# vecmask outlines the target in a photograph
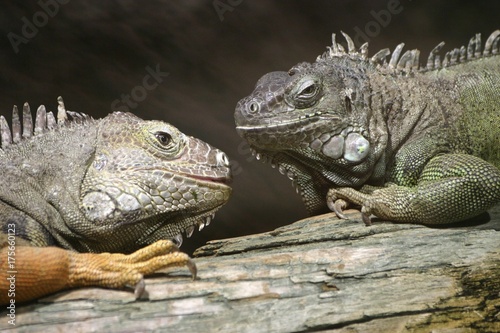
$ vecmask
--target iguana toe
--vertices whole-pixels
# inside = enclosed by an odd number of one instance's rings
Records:
[[[347,207],[349,202],[356,204],[361,206],[361,213],[363,222],[368,226],[372,224],[370,217],[373,213],[374,197],[373,195],[363,193],[352,188],[339,188],[337,189],[330,189],[328,193],[327,202],[328,207],[333,211],[334,211],[339,218],[348,219],[343,213],[343,209]]]
[[[342,199],[330,200],[331,199],[327,200],[327,202],[328,207],[334,212],[335,212],[336,216],[341,219],[348,219],[348,218],[343,212],[343,211],[348,205],[346,201]]]
[[[361,210],[362,221],[364,222],[366,226],[371,226],[372,224],[371,217],[370,219],[371,211],[371,210],[365,206],[363,206]]]
[[[347,208],[348,204],[345,200],[337,198],[335,189],[331,189],[328,191],[326,203],[328,207],[331,211],[335,212],[336,216],[341,219],[348,219],[348,218],[344,213],[343,215],[343,210]]]

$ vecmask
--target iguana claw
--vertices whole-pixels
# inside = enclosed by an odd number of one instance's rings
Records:
[[[193,280],[196,280],[197,276],[197,268],[194,262],[190,259],[186,262],[186,265],[190,272]]]
[[[361,212],[362,220],[366,226],[371,226],[372,224],[372,222],[370,216],[371,214],[364,208],[366,207],[362,207]]]
[[[343,211],[348,205],[346,201],[342,199],[336,199],[333,197],[329,197],[327,201],[327,205],[331,211],[335,212],[336,216],[341,219],[348,219],[348,218],[343,212]]]
[[[137,284],[135,286],[134,291],[134,295],[136,299],[139,299],[143,294],[145,290],[145,283],[144,278],[141,278]]]

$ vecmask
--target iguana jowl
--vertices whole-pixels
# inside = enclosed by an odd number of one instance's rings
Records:
[[[392,54],[385,48],[369,59],[367,43],[356,49],[349,35],[343,34],[347,41],[347,51],[333,39],[333,45],[313,63],[300,63],[287,72],[272,72],[265,75],[258,81],[252,94],[238,102],[235,114],[237,131],[255,151],[257,159],[265,159],[275,165],[294,182],[310,213],[317,214],[329,208],[344,218],[342,211],[350,202],[360,206],[365,223],[370,224],[370,214],[393,221],[429,224],[448,223],[463,220],[482,213],[500,200],[500,53],[499,48],[500,30],[496,30],[486,41],[483,50],[480,34],[475,35],[467,46],[447,52],[442,61],[438,54],[444,43],[439,44],[431,53],[425,67],[419,67],[419,50],[411,50],[401,55],[403,44],[398,45]]]
[[[0,117],[0,131],[2,139],[0,154],[0,167],[2,174],[0,185],[0,239],[3,249],[0,253],[0,303],[27,300],[62,289],[88,285],[111,287],[136,286],[136,294],[141,293],[144,286],[142,277],[164,267],[187,265],[195,276],[196,268],[187,255],[179,252],[172,239],[179,245],[182,240],[181,231],[191,236],[195,227],[200,229],[210,222],[215,212],[228,200],[231,190],[227,183],[231,177],[229,163],[225,154],[198,139],[187,136],[171,125],[160,121],[145,121],[130,113],[115,112],[102,119],[95,120],[86,115],[66,110],[60,97],[57,120],[41,106],[37,111],[34,129],[28,104],[24,104],[22,122],[15,107],[11,131],[4,117]],[[7,271],[15,271],[15,295],[7,297],[10,286],[4,276]]]

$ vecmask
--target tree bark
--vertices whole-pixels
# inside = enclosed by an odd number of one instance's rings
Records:
[[[435,228],[408,224],[396,224],[380,221],[369,227],[362,225],[359,212],[348,211],[349,220],[339,220],[332,214],[311,217],[266,233],[210,242],[195,252],[199,275],[195,282],[190,279],[187,270],[172,270],[146,279],[146,294],[136,302],[132,292],[90,288],[62,292],[16,308],[16,326],[9,325],[5,310],[0,321],[0,329],[16,328],[23,332],[130,332],[155,330],[173,332],[300,332],[329,330],[339,332],[500,332],[500,206],[490,210],[490,221],[474,220],[464,224]]]

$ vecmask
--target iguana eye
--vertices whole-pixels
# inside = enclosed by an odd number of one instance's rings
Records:
[[[314,96],[315,93],[317,89],[315,84],[313,82],[312,84],[306,87],[301,91],[300,91],[299,95],[302,97],[309,97]]]
[[[168,146],[171,142],[172,140],[172,136],[169,134],[168,133],[159,131],[154,134],[159,143],[164,146]]]
[[[316,86],[314,83],[309,86],[304,88],[300,93],[300,95],[305,96],[303,97],[309,96],[313,96],[316,91]]]
[[[308,78],[301,82],[292,90],[291,95],[294,105],[298,108],[306,108],[310,107],[316,103],[320,99],[321,95],[321,84],[317,79],[313,78]]]

